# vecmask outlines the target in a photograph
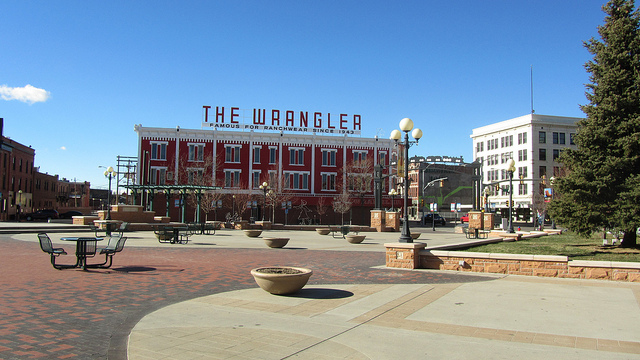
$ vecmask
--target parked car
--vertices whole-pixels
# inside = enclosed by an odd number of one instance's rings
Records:
[[[60,214],[59,213],[59,218],[62,219],[70,219],[74,216],[83,216],[83,214],[79,211],[71,210],[64,213]]]
[[[467,214],[465,215],[464,215],[460,217],[460,221],[463,223],[467,222],[468,224],[469,220],[469,215]]]
[[[425,214],[424,219],[424,221],[425,225],[429,225],[434,223],[438,225],[445,226],[446,222],[444,218],[443,218],[438,214],[434,214],[428,213],[430,214]]]
[[[59,215],[57,211],[53,209],[42,209],[44,210],[39,210],[35,212],[29,213],[26,214],[25,217],[27,221],[39,220],[43,220],[58,219]]]

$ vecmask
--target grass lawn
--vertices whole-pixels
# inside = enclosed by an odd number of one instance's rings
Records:
[[[582,238],[572,233],[564,233],[561,235],[552,235],[531,239],[524,239],[520,241],[512,242],[502,242],[474,247],[462,250],[463,251],[494,253],[526,254],[541,255],[557,255],[568,256],[570,260],[584,260],[607,261],[632,262],[640,262],[640,245],[635,248],[621,248],[618,246],[602,246],[602,235],[599,236],[595,235],[589,239]]]

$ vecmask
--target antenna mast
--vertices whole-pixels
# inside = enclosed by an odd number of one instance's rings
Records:
[[[535,113],[534,106],[534,96],[533,77],[533,67],[531,64],[530,73],[530,81],[531,91],[530,89],[531,95],[531,114],[533,114]]]

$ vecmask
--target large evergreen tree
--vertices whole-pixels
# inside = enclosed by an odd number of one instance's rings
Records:
[[[559,159],[565,167],[566,175],[558,178],[554,184],[558,196],[550,205],[550,213],[556,220],[579,234],[587,236],[602,229],[615,229],[624,233],[623,246],[636,246],[636,230],[640,225],[640,15],[633,0],[612,0],[602,7],[606,14],[605,23],[597,28],[602,40],[593,38],[585,42],[585,46],[594,58],[584,66],[590,74],[590,83],[586,85],[586,96],[590,103],[581,107],[587,117],[578,124],[579,128],[574,140],[578,150],[565,150]]]

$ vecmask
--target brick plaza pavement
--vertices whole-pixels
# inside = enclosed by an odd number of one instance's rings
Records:
[[[249,270],[258,266],[273,265],[305,266],[315,270],[309,284],[379,284],[435,284],[486,281],[492,278],[462,274],[430,272],[415,272],[372,268],[384,264],[384,252],[331,251],[296,249],[242,249],[151,247],[128,247],[115,258],[113,268],[85,272],[80,270],[54,270],[50,264],[48,255],[40,250],[37,243],[14,240],[8,235],[0,235],[0,336],[0,359],[126,359],[126,343],[129,332],[142,317],[160,308],[194,298],[234,290],[256,287]],[[74,257],[66,256],[60,262],[70,262]]]

